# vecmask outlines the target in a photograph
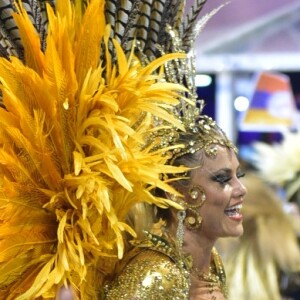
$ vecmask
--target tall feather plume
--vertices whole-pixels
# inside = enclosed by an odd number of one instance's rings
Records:
[[[230,2],[226,2],[226,3],[219,5],[219,6],[203,16],[198,20],[194,17],[191,23],[193,23],[193,26],[188,26],[188,27],[185,31],[184,29],[183,42],[184,48],[188,51],[192,48],[194,43],[196,39],[207,23],[214,15],[226,5]],[[203,6],[206,3],[204,2],[200,4]]]
[[[0,27],[0,42],[1,56],[7,57],[10,55],[17,55],[21,56],[22,50],[21,38],[20,38],[18,30],[16,30],[16,25],[14,20],[12,17],[13,8],[11,4],[11,0],[3,0],[0,4],[0,20],[1,18]]]
[[[125,51],[129,51],[130,49],[130,43],[134,38],[135,37],[134,32],[136,22],[136,18],[139,12],[141,5],[142,1],[140,0],[134,0],[136,1],[132,1],[128,15],[128,18],[126,22],[124,22],[121,17],[118,23],[122,24],[119,26],[124,26],[124,32],[120,44],[121,42],[122,47]],[[117,33],[118,29],[117,27],[116,31]]]
[[[174,51],[173,46],[173,42],[172,37],[168,31],[167,28],[169,25],[172,29],[177,31],[177,28],[175,27],[175,23],[178,18],[178,11],[180,15],[180,10],[178,9],[182,6],[177,2],[179,1],[172,1],[168,0],[170,1],[165,1],[165,3],[162,3],[162,7],[160,27],[157,40],[152,45],[153,49],[157,49],[157,45],[160,44],[166,53]]]
[[[185,42],[184,44],[186,44],[187,35],[188,36],[190,36],[190,32],[193,31],[194,28],[198,18],[199,14],[204,6],[207,0],[194,0],[194,3],[187,14],[182,24],[182,29],[180,30],[182,33],[182,39],[186,41]],[[191,42],[194,42],[194,38],[193,40],[188,40],[189,42],[189,50],[192,45]]]
[[[106,5],[105,9],[107,22],[111,25],[111,37],[117,40],[120,44],[126,53],[130,52],[132,47],[132,42],[135,36],[136,30],[136,25],[140,8],[141,1],[139,0],[123,1],[110,0],[106,1]],[[112,51],[111,46],[109,51]]]
[[[197,19],[206,1],[207,0],[196,0],[188,14],[184,17],[186,1],[172,0],[122,1],[110,0],[106,2],[106,17],[112,28],[112,36],[122,43],[123,49],[131,49],[130,45],[134,39],[138,41],[141,53],[139,55],[145,55],[149,60],[154,59],[162,54],[158,47],[165,53],[173,52],[176,43],[167,29],[168,26],[177,31],[179,38],[187,40],[193,31],[193,42],[196,37],[194,29],[196,25]],[[190,39],[190,48],[192,44]]]
[[[0,87],[6,109],[0,110],[0,299],[54,299],[58,289],[69,284],[75,292],[77,299],[99,299],[98,292],[104,281],[104,274],[109,275],[118,259],[122,257],[124,250],[123,233],[127,232],[134,237],[135,233],[125,222],[126,215],[133,205],[142,201],[164,207],[177,205],[171,201],[153,196],[150,190],[157,187],[175,194],[175,191],[160,177],[162,173],[180,173],[187,170],[181,167],[165,166],[167,158],[164,154],[168,149],[153,150],[153,146],[143,147],[145,135],[157,131],[152,122],[154,117],[167,121],[168,126],[183,129],[182,123],[167,111],[178,103],[180,96],[186,90],[183,86],[166,82],[160,68],[169,61],[186,57],[179,53],[164,55],[144,67],[131,50],[127,56],[117,41],[110,41],[110,26],[104,22],[104,0],[90,0],[85,11],[86,2],[82,1],[57,0],[55,10],[47,3],[47,37],[45,50],[40,47],[41,41],[20,0],[14,18],[19,27],[26,58],[24,63],[16,57],[0,58]],[[108,45],[113,45],[116,57],[111,56]]]
[[[183,1],[178,1],[174,6],[173,4],[174,12],[173,11],[174,18],[173,25],[174,27],[178,32],[181,37],[182,33],[182,32],[179,31],[182,29],[181,23],[182,24],[185,11],[186,4],[186,0]]]
[[[162,19],[161,18],[164,7],[163,5],[167,2],[165,1],[158,1],[148,0],[142,3],[141,12],[139,21],[137,25],[137,35],[139,43],[141,48],[145,53],[147,57],[151,58],[155,57],[155,49],[153,49],[153,45],[158,39],[161,23]]]
[[[145,64],[154,59],[166,53],[181,52],[186,53],[192,49],[196,38],[203,26],[218,9],[215,10],[199,20],[198,19],[206,0],[195,0],[194,4],[187,15],[186,1],[172,0],[156,0],[136,1],[108,0],[106,3],[106,18],[112,26],[112,36],[122,43],[122,48],[129,52],[135,42],[137,46],[135,53]],[[187,85],[189,92],[185,96],[191,101],[179,104],[177,111],[179,115],[191,115],[196,106],[202,111],[202,104],[198,103],[195,83],[193,79],[195,74],[195,65],[194,56],[192,52],[187,60],[174,60],[167,63],[165,67],[165,73],[168,79],[174,82]]]

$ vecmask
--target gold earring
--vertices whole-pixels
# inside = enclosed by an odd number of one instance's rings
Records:
[[[201,207],[206,200],[206,196],[202,187],[198,185],[195,185],[190,189],[189,194],[192,200],[195,200],[195,203],[191,203],[191,201],[185,201],[186,211],[186,213],[185,224],[188,229],[193,230],[199,229],[202,224],[202,218],[197,210]],[[201,195],[200,199],[198,199],[200,194],[202,194]]]
[[[206,199],[206,196],[202,187],[198,185],[194,185],[189,191],[190,198],[193,200],[195,200],[195,203],[191,203],[193,202],[191,201],[188,202],[188,207],[194,208],[196,209],[202,206]],[[201,193],[200,202],[198,201],[199,195]]]
[[[184,222],[186,227],[191,230],[195,230],[200,228],[202,224],[202,218],[198,212],[195,209],[191,208],[187,208],[186,211],[186,217]]]

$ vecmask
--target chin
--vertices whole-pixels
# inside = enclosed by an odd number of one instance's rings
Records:
[[[228,222],[226,222],[225,232],[227,237],[239,237],[243,235],[244,231],[243,225],[243,221],[242,217],[238,217],[240,218],[229,218]]]
[[[231,226],[225,230],[224,235],[221,237],[231,237],[235,238],[236,236],[236,238],[242,236],[244,232],[243,225],[241,224],[239,224],[233,227]]]
[[[241,224],[236,228],[234,229],[236,230],[233,230],[231,235],[229,236],[234,237],[238,237],[242,236],[244,232],[243,225]]]

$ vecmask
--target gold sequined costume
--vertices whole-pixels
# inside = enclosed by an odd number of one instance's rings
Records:
[[[175,299],[189,299],[189,272],[184,268],[178,264],[169,256],[159,251],[145,248],[146,249],[138,249],[139,251],[132,256],[127,257],[128,263],[125,268],[115,282],[110,286],[105,299],[109,300],[116,299],[124,300],[129,299],[151,300],[160,299],[172,300]]]
[[[108,286],[105,299],[109,300],[118,299],[124,300],[135,299],[172,300],[177,299],[186,300],[190,299],[190,284],[194,277],[197,278],[200,285],[197,296],[204,300],[210,300],[217,295],[217,299],[225,299],[227,294],[225,272],[221,258],[214,247],[212,251],[211,270],[212,274],[196,273],[192,266],[193,264],[190,255],[185,255],[178,250],[174,243],[170,243],[168,240],[156,235],[149,234],[148,239],[140,243],[125,257],[119,270],[116,274],[116,279]]]

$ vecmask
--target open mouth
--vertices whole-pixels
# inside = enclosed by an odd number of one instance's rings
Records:
[[[241,214],[242,204],[239,204],[232,206],[228,208],[224,211],[227,216],[232,217],[236,217],[241,216]]]

